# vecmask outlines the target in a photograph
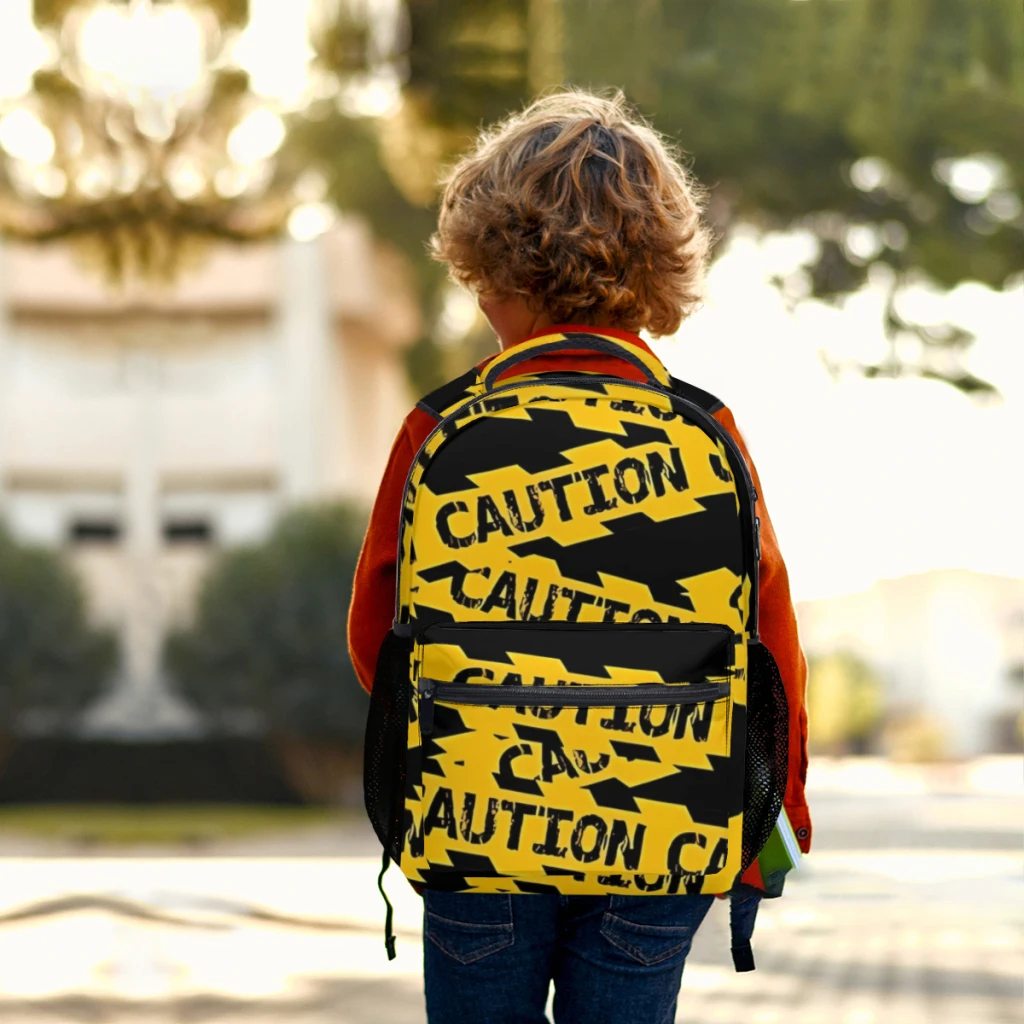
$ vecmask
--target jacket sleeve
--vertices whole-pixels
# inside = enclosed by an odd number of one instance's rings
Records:
[[[715,418],[728,430],[739,446],[750,470],[758,496],[755,510],[761,525],[761,559],[759,565],[759,633],[778,664],[787,695],[789,720],[788,782],[784,805],[802,851],[809,852],[811,840],[811,823],[805,795],[807,763],[806,661],[800,645],[796,618],[790,594],[788,575],[765,503],[761,481],[730,410],[724,408],[715,413]]]
[[[356,569],[348,618],[348,644],[351,659],[361,685],[369,692],[372,688],[378,653],[394,618],[398,535],[405,481],[415,453],[407,423],[394,442],[372,511]]]

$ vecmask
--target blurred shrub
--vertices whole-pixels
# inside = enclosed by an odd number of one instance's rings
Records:
[[[865,753],[870,751],[876,740],[882,717],[882,683],[876,671],[863,659],[847,650],[809,659],[807,697],[809,730],[808,741],[811,752],[830,754]]]
[[[949,755],[949,743],[946,730],[941,720],[923,708],[899,708],[889,714],[882,734],[882,752],[894,761],[903,762],[933,762],[943,760]]]
[[[44,549],[21,546],[0,525],[0,732],[10,732],[28,726],[35,730],[60,731],[76,724],[79,713],[106,690],[117,662],[117,645],[112,632],[93,628],[87,623],[85,597],[76,575],[58,554]]]
[[[368,699],[358,682],[348,656],[346,623],[354,570],[365,526],[364,516],[343,505],[324,505],[297,510],[285,516],[267,542],[261,546],[225,552],[213,565],[201,590],[192,624],[168,636],[165,660],[178,691],[205,715],[214,728],[229,732],[258,730],[278,738],[353,751],[360,749]]]

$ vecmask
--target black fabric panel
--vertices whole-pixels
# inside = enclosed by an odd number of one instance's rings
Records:
[[[470,890],[472,887],[465,873],[461,873],[443,866],[432,865],[420,871],[425,888],[435,891],[448,892],[458,892]]]
[[[452,644],[460,648],[468,660],[513,664],[513,655],[520,654],[560,659],[568,672],[596,677],[611,678],[609,667],[629,668],[656,673],[667,683],[703,672],[712,675],[726,673],[731,662],[733,634],[725,629],[665,625],[593,624],[596,628],[574,628],[572,623],[557,623],[558,629],[515,625],[433,626],[426,631],[423,638],[426,643]]]
[[[611,740],[611,745],[616,755],[628,761],[640,760],[656,762],[660,762],[660,758],[654,747],[648,744],[617,740]]]
[[[434,608],[427,605],[416,603],[414,599],[410,619],[410,629],[414,632],[431,624],[456,621],[450,612]]]
[[[706,511],[659,522],[640,512],[603,523],[611,532],[605,536],[565,546],[549,537],[524,542],[510,547],[519,556],[536,555],[554,560],[562,576],[600,586],[600,572],[641,583],[648,587],[655,601],[692,611],[692,603],[684,588],[676,581],[725,567],[739,576],[743,574],[743,552],[735,495],[712,495],[697,501]]]
[[[432,734],[422,739],[420,773],[443,777],[445,773],[437,758],[446,752],[444,744],[445,740],[470,732],[464,723],[459,711],[455,707],[439,704],[434,709],[434,726]]]
[[[618,778],[610,778],[582,787],[589,790],[598,806],[606,809],[638,812],[642,809],[636,801],[637,797],[662,803],[686,806],[695,823],[727,828],[729,818],[744,810],[743,799],[744,744],[746,739],[746,707],[736,702],[732,709],[732,746],[729,756],[708,755],[712,770],[677,765],[671,774],[632,787]]]
[[[472,475],[515,464],[531,475],[537,475],[569,464],[570,460],[560,453],[609,438],[624,449],[652,443],[669,443],[668,437],[663,428],[630,422],[623,425],[624,434],[585,429],[576,425],[568,411],[527,406],[528,419],[495,416],[480,419],[470,424],[435,453],[424,482],[434,494],[441,495],[473,488]]]

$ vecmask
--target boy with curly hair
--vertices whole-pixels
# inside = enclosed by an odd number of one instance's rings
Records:
[[[433,252],[457,281],[474,292],[502,350],[548,335],[591,331],[652,356],[637,332],[671,336],[699,303],[711,239],[702,219],[703,193],[662,138],[628,108],[621,94],[605,98],[573,90],[544,97],[480,136],[477,146],[455,166],[446,182]],[[693,934],[711,906],[712,895],[570,896],[551,893],[512,895],[425,892],[425,990],[431,1024],[471,1021],[475,1024],[541,1024],[551,981],[557,1022],[672,1022],[682,973]],[[350,654],[364,688],[371,689],[377,655],[393,618],[399,525],[406,477],[417,452],[437,423],[426,410],[417,407],[406,417],[385,470],[356,574],[349,624]],[[756,500],[762,535],[759,586],[761,636],[778,661],[789,704],[789,774],[784,806],[804,852],[810,846],[810,821],[804,794],[806,767],[805,661],[799,645],[787,574],[762,496]],[[637,366],[608,353],[581,350],[534,355],[516,373],[596,373],[643,381]],[[730,410],[706,394],[692,389],[741,447],[760,497],[762,489]],[[759,876],[748,871],[742,881],[756,885]]]

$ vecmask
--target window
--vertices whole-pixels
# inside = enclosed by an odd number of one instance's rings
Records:
[[[117,544],[122,538],[122,526],[118,519],[95,516],[96,517],[77,517],[70,522],[68,533],[69,541],[75,545],[98,544]]]
[[[163,526],[163,536],[166,543],[170,545],[189,544],[209,544],[213,542],[213,529],[209,520],[204,518],[182,518],[165,519]]]

